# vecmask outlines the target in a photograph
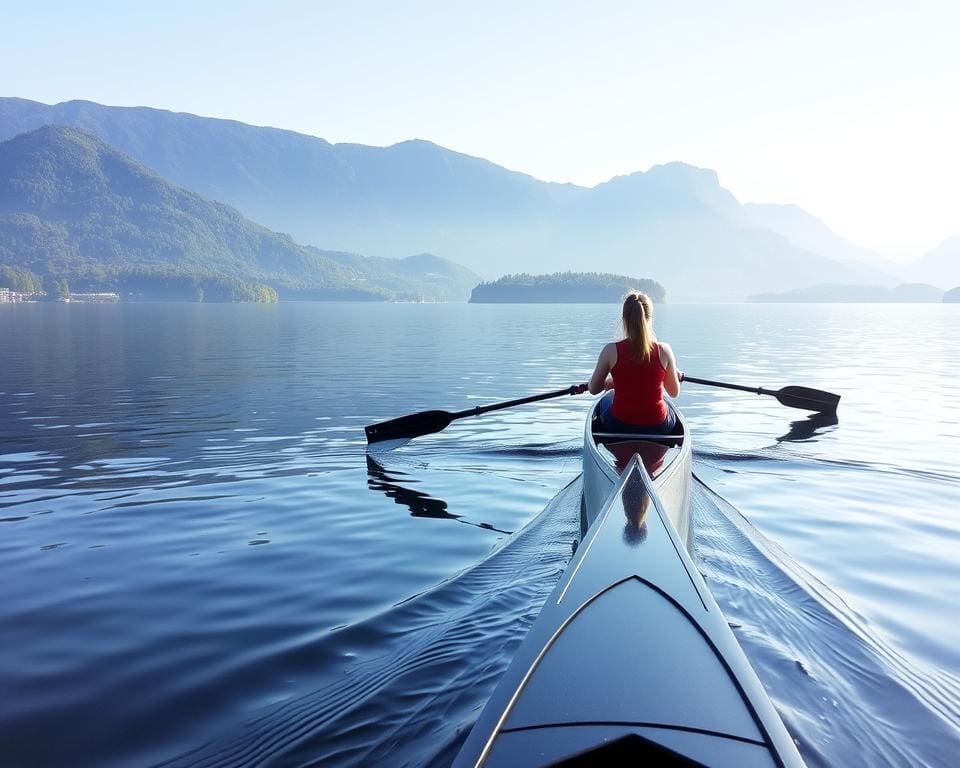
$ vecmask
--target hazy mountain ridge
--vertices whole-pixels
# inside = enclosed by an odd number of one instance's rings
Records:
[[[422,275],[409,264],[376,263],[351,254],[337,254],[297,245],[290,236],[276,233],[244,218],[237,210],[175,186],[93,136],[66,126],[46,126],[0,144],[0,264],[24,268],[54,280],[79,280],[87,284],[106,283],[111,286],[148,279],[231,278],[271,286],[290,297],[305,294],[315,298],[424,298]],[[457,293],[427,297],[464,299],[478,279],[463,280],[467,271],[442,259],[431,263],[432,272],[449,278],[442,289]],[[433,292],[441,282],[431,275],[426,284]]]
[[[586,263],[624,274],[645,273],[662,283],[678,299],[722,300],[742,298],[748,293],[763,290],[783,290],[829,279],[846,282],[859,282],[863,276],[862,268],[842,264],[797,247],[777,233],[752,226],[733,196],[718,185],[703,195],[704,181],[717,178],[713,172],[673,163],[672,168],[656,167],[644,174],[635,174],[618,180],[622,193],[627,190],[634,201],[650,201],[647,205],[626,206],[619,214],[614,206],[590,198],[572,202],[553,232],[546,249],[556,257],[556,267],[575,270]],[[674,171],[670,187],[663,193],[662,179],[668,171]]]
[[[911,278],[919,280],[926,280],[944,288],[949,289],[960,286],[960,235],[948,238],[907,268],[906,272]]]
[[[48,106],[20,99],[0,99],[0,138],[50,120],[80,125],[181,185],[239,208],[247,216],[321,248],[393,257],[424,251],[439,253],[490,278],[519,270],[542,273],[591,267],[624,274],[649,274],[668,287],[676,299],[726,299],[761,291],[780,291],[827,282],[893,285],[897,279],[856,259],[869,254],[833,234],[823,223],[796,209],[820,228],[815,237],[772,222],[761,207],[744,206],[720,184],[715,172],[678,163],[656,166],[645,172],[620,176],[591,188],[545,182],[418,139],[383,148],[329,142],[289,131],[145,108],[106,107],[84,101]]]
[[[884,285],[890,287],[902,282],[902,266],[882,257],[873,250],[856,245],[834,233],[824,222],[795,205],[745,203],[743,207],[753,225],[779,233],[795,245],[806,250],[865,269],[864,278],[868,281],[882,275],[887,278]]]
[[[943,290],[932,285],[921,283],[905,283],[894,287],[834,284],[823,284],[778,294],[770,293],[758,294],[748,297],[748,301],[763,303],[938,303],[949,300]]]

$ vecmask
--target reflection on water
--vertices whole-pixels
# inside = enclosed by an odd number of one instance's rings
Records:
[[[401,479],[406,478],[408,483],[417,481],[408,477],[402,472],[396,471],[394,477],[390,477],[382,465],[367,452],[366,459],[368,475],[367,485],[371,490],[383,492],[388,498],[392,498],[399,504],[407,506],[413,517],[426,517],[440,519],[460,519],[460,516],[449,513],[447,503],[441,499],[433,498],[423,493],[398,484]]]
[[[625,518],[623,537],[624,542],[633,546],[643,543],[647,535],[646,519],[651,499],[644,484],[640,482],[629,482],[621,495],[623,511]]]
[[[615,466],[618,472],[622,474],[634,455],[639,455],[642,463],[651,478],[655,477],[664,464],[665,459],[672,446],[667,443],[653,442],[641,440],[610,440],[602,443],[604,449],[613,455]]]
[[[824,429],[839,424],[839,419],[836,412],[812,413],[804,419],[793,421],[787,433],[777,438],[777,442],[797,442],[810,440]]]
[[[442,499],[431,497],[421,492],[404,486],[401,482],[416,483],[416,479],[401,471],[395,469],[392,477],[369,451],[366,456],[368,476],[367,486],[372,490],[381,492],[399,504],[406,506],[410,511],[411,516],[455,520],[459,522],[507,534],[512,532],[497,528],[489,523],[474,523],[448,511],[448,504]]]

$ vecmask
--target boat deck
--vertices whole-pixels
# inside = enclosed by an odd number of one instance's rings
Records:
[[[456,768],[507,766],[549,767],[610,764],[707,765],[753,768],[801,765],[793,745],[686,550],[686,543],[672,524],[670,512],[635,452],[518,652],[455,762]]]

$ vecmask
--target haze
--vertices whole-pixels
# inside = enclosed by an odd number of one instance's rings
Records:
[[[288,0],[269,4],[170,2],[137,9],[119,2],[22,4],[5,9],[6,41],[0,52],[0,93],[52,103],[79,98],[115,105],[144,105],[291,129],[332,140],[384,145],[419,137],[544,179],[589,185],[675,159],[712,169],[741,201],[796,203],[825,221],[840,235],[893,258],[914,259],[960,229],[955,181],[960,175],[958,84],[960,80],[960,6],[949,2],[875,3],[638,3],[487,2],[480,4],[437,2],[324,4]]]

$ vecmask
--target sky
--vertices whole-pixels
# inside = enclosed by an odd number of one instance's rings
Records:
[[[547,180],[589,185],[676,160],[715,170],[721,181],[741,202],[793,203],[816,215],[842,236],[897,260],[914,259],[960,229],[960,2],[844,2],[602,0],[579,2],[529,0],[350,2],[294,1],[43,2],[8,3],[2,12],[6,31],[0,53],[0,94],[51,103],[80,98],[117,106],[148,106],[295,130],[334,141],[384,146],[417,137]]]

